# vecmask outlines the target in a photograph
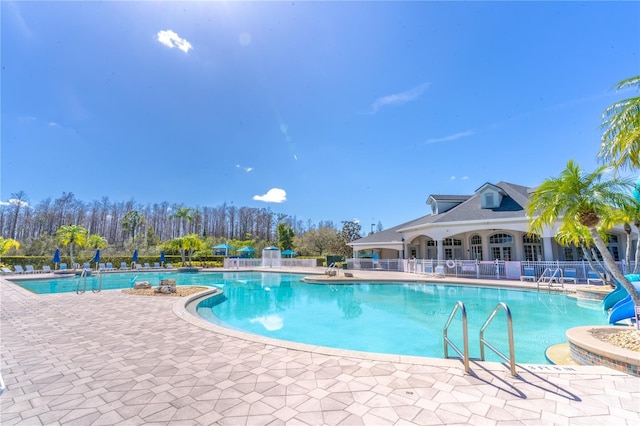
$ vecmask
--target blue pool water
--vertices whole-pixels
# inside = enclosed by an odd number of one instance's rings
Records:
[[[176,284],[181,286],[194,285],[211,286],[220,285],[224,286],[225,282],[221,274],[211,274],[179,273],[175,271],[159,271],[155,272],[108,273],[99,276],[95,275],[88,276],[86,280],[86,289],[89,293],[93,287],[97,288],[102,278],[101,290],[107,290],[132,288],[134,281],[149,281],[153,286],[157,286],[161,279],[176,279]],[[15,281],[15,283],[37,294],[45,294],[75,292],[78,284],[84,287],[84,279],[76,276],[66,276],[53,279],[39,279]]]
[[[148,281],[155,286],[160,279],[175,278],[178,285],[214,286],[224,290],[223,295],[208,298],[198,304],[196,313],[210,322],[251,333],[278,339],[324,346],[370,352],[411,355],[442,358],[443,354],[443,327],[456,303],[461,300],[467,309],[471,357],[479,357],[479,329],[499,302],[505,302],[511,310],[514,330],[516,361],[520,363],[547,363],[544,352],[549,345],[566,342],[565,331],[570,328],[586,325],[608,325],[600,303],[579,301],[561,294],[455,285],[442,283],[415,283],[379,284],[369,283],[334,285],[304,283],[302,275],[250,272],[216,273],[160,272],[103,274],[102,290],[130,288],[132,281]],[[79,278],[60,278],[52,280],[29,280],[16,283],[36,293],[74,292]],[[500,310],[485,333],[485,339],[503,352],[509,354],[505,312]],[[458,312],[449,330],[449,337],[462,349],[461,319]],[[97,283],[98,277],[87,278],[87,292]],[[487,349],[485,354],[488,361],[502,360]]]
[[[299,276],[254,273],[241,275],[232,283],[225,286],[223,296],[215,296],[201,302],[197,308],[197,313],[209,321],[263,336],[316,345],[370,352],[436,357],[443,357],[443,328],[456,302],[461,300],[467,309],[470,353],[472,357],[479,357],[479,330],[499,302],[505,302],[511,310],[514,330],[516,361],[520,363],[547,363],[545,351],[548,346],[566,342],[565,330],[584,325],[607,325],[607,319],[599,303],[578,301],[561,294],[455,285],[417,283],[321,285],[304,283]],[[502,309],[496,316],[484,334],[485,339],[504,353],[509,354],[506,315]],[[449,329],[449,337],[462,349],[462,330],[459,312]],[[485,354],[487,360],[502,361],[487,348]],[[450,356],[456,353],[450,349]]]

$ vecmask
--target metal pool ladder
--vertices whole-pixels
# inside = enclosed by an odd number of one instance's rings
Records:
[[[465,372],[469,373],[469,357],[468,338],[467,317],[465,305],[460,301],[458,301],[452,311],[445,325],[443,333],[444,343],[444,357],[448,359],[448,346],[450,345],[454,350],[463,360]],[[461,309],[463,333],[463,344],[464,348],[463,353],[448,337],[448,328],[452,321],[458,309]]]
[[[510,371],[512,376],[517,376],[515,365],[515,355],[512,322],[512,318],[510,310],[504,302],[500,302],[487,319],[481,328],[479,334],[481,361],[485,360],[484,348],[486,346],[504,360],[510,363]],[[448,346],[451,346],[463,361],[465,372],[469,373],[469,358],[467,317],[466,310],[462,302],[458,301],[452,311],[444,327],[443,335],[444,345],[444,358],[449,358],[448,353]],[[507,316],[507,322],[509,341],[509,358],[484,339],[484,332],[495,316],[502,307],[505,311]],[[462,316],[463,338],[463,343],[464,349],[462,352],[448,337],[448,329],[453,319],[455,314],[460,308]]]
[[[513,333],[512,320],[510,309],[504,302],[500,302],[489,316],[480,330],[479,341],[480,339],[480,344],[481,360],[485,361],[484,349],[486,345],[490,349],[497,355],[510,364],[510,371],[512,376],[517,376],[515,365],[515,357]],[[506,311],[509,345],[509,356],[508,358],[501,352],[484,339],[484,332],[487,327],[500,309],[501,307]]]
[[[76,294],[82,294],[86,292],[87,280],[87,269],[83,269],[78,279],[76,287]],[[98,281],[97,286],[95,282],[92,285],[92,289],[91,289],[93,293],[98,293],[101,291],[102,283],[102,275],[100,269],[97,272],[98,277]],[[82,288],[81,286],[82,283]]]

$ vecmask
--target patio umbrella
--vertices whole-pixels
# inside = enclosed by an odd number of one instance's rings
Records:
[[[136,250],[138,249],[134,250],[132,257],[132,262],[136,263],[138,260],[138,250]]]
[[[282,251],[282,255],[292,257],[298,254],[296,252],[289,249]]]
[[[163,264],[165,260],[165,251],[163,251],[165,250],[161,251],[160,256],[160,262],[163,267]]]
[[[96,250],[93,261],[96,263],[96,268],[98,263],[100,261],[100,257],[101,253],[100,254],[100,249],[96,249]]]
[[[54,265],[54,269],[55,269],[55,265],[59,264],[61,261],[60,255],[60,251],[58,247],[55,251],[53,258]]]
[[[225,250],[225,256],[227,256],[230,249],[233,249],[233,247],[227,244],[220,244],[218,245],[213,247],[213,249],[221,250]]]
[[[238,252],[242,254],[246,257],[252,256],[252,255],[255,251],[253,248],[249,247],[244,247],[238,250]]]

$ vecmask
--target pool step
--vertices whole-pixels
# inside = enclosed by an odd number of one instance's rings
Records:
[[[549,362],[555,365],[581,365],[572,358],[570,351],[569,343],[564,343],[553,345],[548,347],[545,352],[545,356]]]

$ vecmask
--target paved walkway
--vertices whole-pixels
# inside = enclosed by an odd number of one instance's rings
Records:
[[[477,424],[482,425],[546,424],[571,425],[640,425],[640,379],[602,367],[518,365],[519,377],[511,377],[506,366],[495,363],[472,363],[472,374],[464,374],[460,361],[422,358],[373,356],[365,358],[337,350],[335,355],[274,345],[256,338],[248,340],[185,320],[184,299],[125,295],[119,291],[83,294],[34,295],[0,278],[1,324],[1,371],[7,388],[0,398],[1,425],[113,425],[157,424],[162,425],[431,425]]]

